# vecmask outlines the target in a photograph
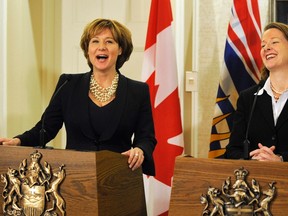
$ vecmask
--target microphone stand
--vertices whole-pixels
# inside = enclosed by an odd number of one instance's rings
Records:
[[[35,148],[48,149],[53,149],[53,147],[46,147],[45,138],[45,132],[46,134],[45,125],[45,120],[47,108],[46,108],[45,112],[43,114],[41,124],[41,128],[39,134],[40,132],[40,146],[39,146]],[[71,77],[71,75],[68,75],[66,79],[61,85],[55,92],[52,97],[48,106],[49,106],[54,99],[58,94],[63,87],[65,85],[70,81]]]
[[[257,99],[258,94],[261,88],[262,88],[261,84],[258,88],[256,93],[255,94],[251,110],[249,118],[247,125],[247,127],[245,135],[245,140],[243,142],[243,155],[244,160],[249,160],[250,158],[249,152],[250,142],[248,138],[248,135],[251,122],[253,112],[254,112],[255,107]]]

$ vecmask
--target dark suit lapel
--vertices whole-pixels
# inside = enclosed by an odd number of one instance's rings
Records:
[[[72,102],[73,104],[74,105],[70,108],[75,107],[75,109],[73,113],[77,113],[77,116],[72,117],[78,120],[76,121],[79,122],[81,129],[82,133],[86,136],[92,138],[90,139],[95,139],[95,135],[91,122],[91,120],[89,112],[89,102],[90,98],[88,97],[89,85],[91,73],[87,73],[77,82],[80,82],[75,85],[75,89],[73,91],[74,94]]]
[[[116,110],[112,113],[111,120],[108,124],[105,131],[104,131],[100,137],[100,141],[107,140],[111,138],[115,132],[118,127],[119,123],[121,119],[122,114],[124,110],[127,97],[127,81],[126,77],[120,74],[119,79],[117,90],[116,93],[114,108]]]
[[[272,106],[271,97],[264,91],[263,95],[258,96],[257,102],[256,104],[256,108],[254,112],[257,112],[258,109],[261,113],[263,117],[267,122],[267,124],[272,128],[270,129],[274,129],[274,122]]]

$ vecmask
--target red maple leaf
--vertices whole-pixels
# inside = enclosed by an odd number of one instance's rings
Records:
[[[175,158],[183,152],[183,147],[167,143],[169,139],[178,136],[182,133],[181,117],[180,110],[180,106],[178,92],[178,87],[169,95],[155,108],[155,99],[159,86],[155,85],[155,70],[150,77],[146,82],[149,85],[153,116],[154,119],[155,131],[157,142],[153,155],[155,163],[156,170],[156,174],[155,179],[156,179],[169,186],[171,186],[171,178],[173,177],[175,161]]]

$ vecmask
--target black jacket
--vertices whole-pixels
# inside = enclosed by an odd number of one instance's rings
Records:
[[[91,119],[89,109],[89,103],[90,99],[88,96],[91,72],[77,74],[62,74],[58,82],[56,89],[48,107],[42,116],[41,120],[30,130],[22,134],[17,136],[21,141],[21,145],[28,146],[34,146],[39,145],[39,132],[41,129],[42,119],[45,119],[45,144],[53,139],[61,128],[64,122],[65,125],[67,138],[66,149],[72,149],[90,151],[109,150],[120,153],[128,150],[132,147],[138,147],[143,150],[145,159],[142,165],[143,173],[150,175],[155,175],[155,168],[152,155],[156,144],[150,99],[148,84],[138,81],[132,80],[120,74],[115,101],[115,111],[111,114],[112,116],[107,128],[100,137],[97,136],[90,122],[98,119]],[[55,94],[56,90],[67,80],[69,81]]]
[[[287,101],[277,121],[277,125],[274,125],[274,122],[272,106],[272,100],[265,90],[262,95],[257,96],[257,100],[256,102],[254,111],[252,115],[250,127],[248,131],[248,140],[250,141],[250,145],[249,152],[253,150],[258,149],[258,142],[268,147],[275,146],[276,148],[274,152],[276,154],[282,155],[284,161],[288,161],[288,106]],[[234,117],[233,125],[233,129],[231,134],[229,143],[226,147],[226,158],[234,159],[238,159],[243,158],[243,142],[245,138],[245,134],[247,129],[247,125],[253,101],[259,85],[256,85],[240,93],[237,103],[237,108]],[[263,86],[263,83],[259,84]]]

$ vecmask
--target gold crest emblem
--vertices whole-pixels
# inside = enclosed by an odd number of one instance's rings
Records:
[[[251,184],[247,184],[246,178],[249,172],[242,167],[239,169],[235,169],[234,174],[236,179],[233,185],[230,176],[223,182],[221,190],[217,188],[211,187],[208,188],[207,194],[200,196],[201,203],[205,205],[202,215],[217,215],[224,216],[243,215],[252,216],[258,213],[266,215],[272,216],[269,205],[276,193],[275,181],[268,184],[268,189],[262,192],[260,189],[259,183],[254,179],[251,180]]]
[[[2,208],[4,215],[35,216],[58,216],[57,211],[61,216],[65,215],[65,201],[59,192],[60,186],[65,177],[65,172],[64,165],[61,165],[57,171],[53,172],[51,167],[45,160],[44,164],[39,163],[43,155],[40,152],[36,151],[30,154],[30,163],[27,163],[27,159],[24,159],[19,166],[19,170],[14,169],[9,167],[7,173],[1,175],[1,181],[4,185],[2,196],[4,200]]]

